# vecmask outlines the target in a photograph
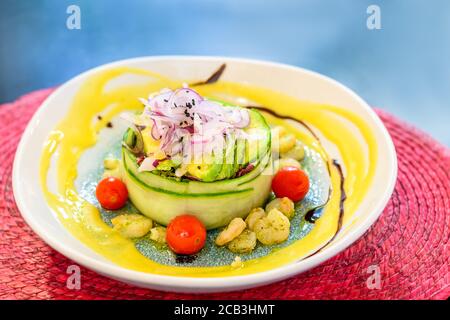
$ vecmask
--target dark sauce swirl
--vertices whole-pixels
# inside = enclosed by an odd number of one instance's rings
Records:
[[[289,120],[299,123],[302,126],[320,143],[318,144],[322,144],[319,138],[309,125],[302,120],[286,115],[282,115],[276,112],[271,109],[261,106],[255,106],[252,105],[248,106],[244,106],[247,108],[260,110],[273,116],[280,119]]]
[[[177,254],[176,253],[175,258],[176,263],[183,264],[187,264],[192,263],[197,259],[197,255],[185,255]]]
[[[206,80],[193,83],[190,84],[190,86],[194,86],[210,84],[217,82],[219,80],[226,68],[226,64],[224,62],[211,76],[206,79]]]

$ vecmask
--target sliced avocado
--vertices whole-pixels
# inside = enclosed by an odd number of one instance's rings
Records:
[[[144,145],[144,150],[147,155],[154,152],[159,149],[160,141],[153,139],[151,135],[151,127],[147,127],[141,132],[142,136]]]
[[[250,120],[250,124],[243,130],[253,138],[246,145],[245,159],[245,163],[257,163],[261,158],[265,156],[270,148],[270,143],[271,139],[270,128],[267,123],[264,117],[257,111],[253,109],[249,109]]]
[[[270,128],[267,124],[263,116],[257,111],[253,109],[247,109],[250,117],[250,124],[243,130],[252,137],[259,137],[259,139],[254,139],[248,140],[243,138],[239,139],[232,139],[232,142],[226,144],[225,148],[220,156],[211,156],[209,160],[202,163],[197,163],[189,164],[187,168],[188,175],[204,182],[208,182],[229,179],[235,176],[236,172],[250,163],[256,166],[263,157],[265,157],[270,150],[271,139]],[[153,140],[146,127],[142,132],[141,142],[138,146],[142,149],[141,153],[147,153],[159,147],[159,141]],[[138,139],[130,128],[124,136],[124,143],[132,153],[135,149],[130,150],[132,146],[138,145]],[[157,169],[161,172],[167,172],[180,165],[167,160],[160,163]],[[224,105],[229,105],[221,102]]]
[[[256,110],[247,108],[250,118],[250,124],[243,130],[248,134],[254,137],[259,137],[259,139],[247,141],[249,140],[240,139],[236,141],[237,145],[235,149],[235,161],[232,172],[236,173],[240,168],[244,167],[249,163],[256,165],[263,158],[267,155],[271,148],[271,133],[270,128],[262,114]],[[241,108],[220,100],[209,98],[211,100],[221,104],[226,107]]]
[[[135,155],[141,156],[144,152],[144,145],[142,137],[142,134],[139,132],[135,132],[133,129],[129,128],[125,133],[123,139],[123,146],[125,147],[131,152]]]
[[[187,172],[192,176],[202,181],[207,182],[215,181],[217,177],[221,171],[222,167],[222,162],[220,159],[216,159],[214,155],[203,158],[203,163],[195,163],[189,164],[187,168]]]
[[[179,165],[175,163],[175,162],[170,159],[166,159],[168,160],[161,161],[156,168],[158,170],[165,171],[169,171],[173,168],[177,167]]]
[[[233,136],[229,138],[228,138],[226,142],[223,158],[223,163],[221,171],[217,177],[216,180],[228,179],[229,178],[233,176],[235,172],[235,154],[237,143],[236,145],[236,140],[234,136]]]
[[[234,173],[238,172],[245,164],[246,147],[247,141],[248,140],[242,139],[238,139],[236,142],[235,162],[234,165]]]

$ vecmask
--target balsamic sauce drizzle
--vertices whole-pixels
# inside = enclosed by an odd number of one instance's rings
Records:
[[[191,84],[191,86],[203,85],[210,84],[217,82],[220,78],[225,70],[227,64],[223,63],[209,78],[204,81],[196,82]]]
[[[186,255],[176,254],[175,257],[175,261],[180,264],[185,263],[187,264],[192,263],[197,259],[197,255]]]
[[[333,160],[332,164],[336,167],[340,176],[340,199],[339,214],[337,230],[335,234],[330,240],[329,242],[331,242],[336,236],[342,227],[342,224],[344,216],[344,203],[347,198],[347,197],[344,186],[344,182],[345,178],[344,179],[343,171],[341,166],[336,159],[333,159]]]
[[[323,208],[323,206],[321,206],[312,209],[308,211],[307,212],[304,217],[305,220],[310,223],[314,224],[319,218],[319,217],[314,214],[318,211],[318,210]],[[328,200],[327,201],[328,203]]]
[[[341,165],[336,161],[338,160],[333,159],[332,163],[337,169],[341,178],[340,181],[340,190],[341,194],[338,220],[338,224],[335,232],[331,239],[327,241],[324,245],[317,250],[311,254],[297,261],[298,262],[308,258],[320,252],[321,251],[333,241],[339,233],[342,227],[342,224],[344,216],[344,203],[347,197],[346,194],[344,187],[344,178],[342,169]]]
[[[317,250],[308,256],[304,258],[299,260],[300,261],[310,257],[318,253],[334,240],[342,228],[342,225],[345,212],[344,207],[344,203],[347,197],[344,187],[344,183],[345,179],[341,166],[336,159],[332,159],[331,163],[337,170],[340,176],[340,200],[338,220],[338,224],[336,230],[334,234],[329,241]],[[303,121],[287,115],[283,115],[279,114],[271,109],[261,106],[245,106],[248,108],[254,109],[258,109],[280,119],[285,119],[293,121],[298,123],[308,130],[321,146],[322,144],[319,138],[309,125]],[[315,216],[316,211],[324,207],[324,206],[317,207],[307,212],[304,217],[307,222],[314,223],[319,217]],[[329,173],[331,174],[330,165],[330,161],[327,161],[327,168]],[[331,190],[330,188],[329,197],[326,203],[328,202],[331,196]]]
[[[316,133],[313,131],[311,127],[302,120],[286,115],[282,115],[268,108],[261,106],[257,106],[252,105],[248,106],[244,106],[247,108],[254,109],[258,109],[271,115],[277,118],[287,120],[291,120],[300,124],[301,125],[310,132],[311,135],[321,144],[320,140]]]

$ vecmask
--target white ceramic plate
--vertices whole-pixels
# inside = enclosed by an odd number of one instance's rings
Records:
[[[164,56],[162,57],[145,57],[121,61],[95,68],[76,77],[57,89],[42,105],[28,125],[19,144],[14,162],[13,177],[14,194],[19,208],[25,220],[38,235],[53,248],[74,261],[103,275],[139,286],[169,291],[190,292],[212,292],[237,290],[262,285],[287,278],[311,268],[339,253],[359,238],[375,222],[390,198],[395,184],[397,172],[397,161],[394,146],[388,133],[381,121],[368,105],[352,91],[334,80],[310,71],[290,66],[274,63],[250,60],[218,57],[206,57]],[[323,250],[307,259],[264,272],[243,276],[216,278],[199,278],[164,276],[145,273],[125,269],[107,260],[86,247],[64,229],[45,201],[39,182],[39,161],[43,144],[49,133],[65,115],[71,103],[72,98],[86,78],[94,72],[112,67],[127,66],[149,69],[171,77],[183,79],[205,79],[223,62],[227,62],[227,69],[222,79],[239,82],[246,82],[280,91],[303,100],[336,105],[349,109],[364,119],[371,127],[378,143],[379,158],[373,183],[366,197],[357,212],[358,222],[347,227]]]

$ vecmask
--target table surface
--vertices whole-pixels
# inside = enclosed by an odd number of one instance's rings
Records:
[[[421,0],[374,1],[370,0],[297,1],[257,0],[242,1],[238,0],[222,1],[194,0],[189,2],[178,0],[165,1],[65,0],[28,1],[2,0],[0,6],[0,102],[11,101],[31,90],[57,85],[83,71],[103,63],[136,56],[177,54],[234,56],[272,60],[308,68],[330,76],[351,87],[372,105],[380,106],[430,133],[444,144],[450,145],[450,132],[448,128],[450,92],[450,65],[447,60],[450,55],[450,1],[444,0],[425,1]],[[374,2],[381,8],[381,30],[369,30],[366,25],[367,7]],[[67,6],[77,4],[81,10],[81,30],[70,30],[66,28]]]

